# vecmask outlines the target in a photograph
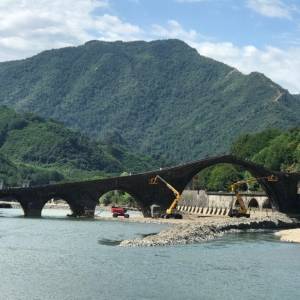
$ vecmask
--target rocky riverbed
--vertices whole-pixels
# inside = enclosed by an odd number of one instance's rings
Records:
[[[290,218],[283,214],[278,213],[268,217],[260,218],[253,218],[249,219],[245,218],[205,218],[184,223],[178,224],[174,224],[157,234],[130,240],[125,240],[120,243],[120,246],[124,247],[167,246],[203,242],[214,239],[223,235],[223,233],[241,230],[277,229],[283,229],[300,227],[300,222],[298,220]]]

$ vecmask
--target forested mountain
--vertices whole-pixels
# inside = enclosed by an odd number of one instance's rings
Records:
[[[41,118],[29,113],[22,114],[18,114],[11,109],[6,107],[0,107],[0,179],[4,181],[6,185],[19,185],[25,180],[29,180],[33,184],[44,184],[53,181],[58,181],[79,180],[107,176],[110,174],[119,174],[125,171],[132,172],[148,170],[157,167],[154,162],[147,158],[131,154],[123,146],[115,145],[109,142],[106,144],[100,144],[81,134],[67,129],[61,124],[55,121],[46,121]]]
[[[232,142],[242,133],[257,132],[267,128],[287,128],[300,125],[300,100],[260,73],[244,75],[235,69],[224,64],[202,56],[186,44],[178,40],[163,40],[150,42],[110,42],[92,41],[80,46],[46,51],[29,59],[0,63],[0,102],[19,111],[33,112],[43,117],[57,120],[96,139],[112,140],[120,137],[133,150],[165,160],[170,164],[193,160],[228,151]]]

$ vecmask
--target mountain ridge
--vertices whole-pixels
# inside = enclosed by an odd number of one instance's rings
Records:
[[[31,58],[15,62],[0,63],[0,103],[13,107],[18,111],[31,111],[45,118],[53,118],[72,128],[99,140],[105,139],[111,132],[113,136],[121,136],[133,150],[167,161],[170,164],[194,160],[228,151],[233,140],[240,134],[260,131],[266,128],[287,128],[299,125],[300,99],[292,95],[262,74],[255,72],[245,75],[229,66],[198,54],[196,50],[179,40],[162,40],[149,42],[140,41],[134,42],[110,42],[92,41],[80,46],[45,51]]]

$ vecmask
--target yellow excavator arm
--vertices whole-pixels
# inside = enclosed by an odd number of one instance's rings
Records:
[[[168,209],[166,210],[166,214],[168,215],[172,215],[176,209],[178,204],[180,200],[180,194],[172,185],[168,183],[165,179],[158,175],[154,176],[156,177],[150,179],[150,184],[157,184],[159,179],[161,181],[174,193],[175,197],[175,198]]]
[[[243,215],[247,215],[247,209],[241,196],[239,192],[239,188],[241,185],[255,182],[258,180],[262,179],[266,179],[268,181],[273,182],[278,181],[278,178],[276,176],[272,175],[270,175],[270,176],[254,178],[250,178],[245,180],[238,181],[232,184],[231,184],[230,188],[232,192],[234,192],[238,202],[240,206],[239,214]],[[233,209],[231,206],[231,210]]]
[[[247,213],[247,209],[241,196],[238,191],[238,189],[239,185],[245,183],[245,182],[241,183],[235,183],[231,185],[231,191],[234,192],[240,207],[240,212],[243,214]]]

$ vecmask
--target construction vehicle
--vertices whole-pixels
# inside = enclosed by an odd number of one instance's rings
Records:
[[[230,185],[230,189],[232,193],[233,191],[239,204],[239,208],[237,209],[233,207],[233,205],[234,201],[231,202],[231,205],[229,215],[231,217],[244,217],[249,218],[251,214],[247,213],[247,209],[241,196],[239,192],[239,187],[242,185],[251,183],[256,182],[256,181],[261,179],[265,179],[271,182],[272,181],[278,181],[277,177],[273,175],[268,176],[256,178],[251,178],[244,180],[238,181]]]
[[[177,207],[178,203],[180,199],[180,194],[175,188],[159,175],[154,176],[156,177],[151,178],[149,184],[158,184],[158,180],[160,180],[162,182],[174,193],[175,197],[175,198],[170,206],[166,211],[164,214],[163,214],[159,216],[166,219],[171,218],[178,219],[182,219],[182,215],[178,212]]]
[[[123,216],[125,218],[129,218],[129,214],[125,213],[127,212],[127,209],[123,207],[119,207],[113,206],[111,208],[112,215],[115,219],[116,218],[120,216]]]

